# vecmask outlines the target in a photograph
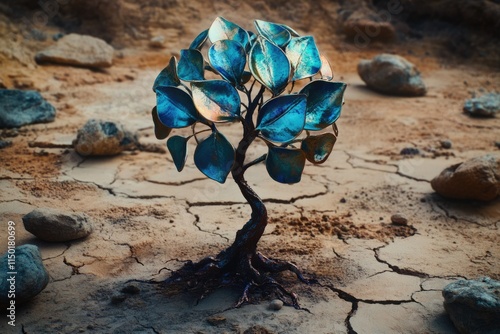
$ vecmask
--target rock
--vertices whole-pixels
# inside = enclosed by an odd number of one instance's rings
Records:
[[[93,225],[90,218],[84,213],[80,214],[52,209],[46,208],[40,208],[32,211],[23,217],[23,223],[26,230],[42,240],[52,242],[60,242],[73,240],[83,238],[92,233],[93,229]]]
[[[494,146],[495,144],[496,148],[500,149],[500,141],[495,141]]]
[[[473,98],[466,101],[463,109],[465,113],[471,116],[476,117],[494,117],[500,110],[500,94],[496,93],[489,93],[477,98]]]
[[[374,12],[367,8],[364,8],[356,10],[346,17],[342,25],[343,31],[349,41],[351,41],[358,46],[365,47],[372,41],[379,42],[390,42],[396,39],[396,31],[393,25],[389,22],[385,21]]]
[[[491,334],[500,333],[500,282],[487,277],[484,277],[477,280],[459,280],[449,284],[443,289],[442,294],[444,298],[444,307],[458,331],[461,333]]]
[[[452,147],[452,142],[449,140],[442,140],[441,139],[440,144],[443,149],[451,149]]]
[[[400,155],[416,155],[420,154],[420,150],[418,148],[410,147],[405,147],[407,148],[403,148],[400,152]]]
[[[151,38],[149,42],[149,46],[153,48],[163,48],[164,46],[165,40],[164,36],[156,36],[152,38]]]
[[[206,319],[208,323],[212,325],[213,326],[217,326],[223,323],[227,320],[225,316],[219,314],[218,316],[217,314],[211,316]]]
[[[269,309],[272,310],[276,311],[281,310],[284,304],[280,299],[275,299],[271,301],[269,305]]]
[[[254,325],[243,332],[243,334],[274,334],[276,333],[260,325]]]
[[[55,119],[56,109],[42,97],[39,92],[30,90],[26,91],[18,90],[0,90],[0,128],[14,128],[30,124],[51,122]]]
[[[43,264],[39,250],[37,246],[27,244],[15,248],[15,261],[14,268],[10,268],[8,261],[9,252],[5,253],[0,260],[0,306],[3,309],[9,305],[11,300],[8,297],[8,292],[10,289],[10,283],[7,279],[15,275],[15,305],[17,306],[30,300],[40,293],[47,285],[49,281],[49,276],[47,271]],[[15,272],[18,274],[12,275],[8,272]]]
[[[121,303],[125,301],[127,297],[128,296],[126,296],[122,294],[115,294],[111,296],[110,301],[111,304],[116,305]]]
[[[140,292],[140,288],[135,284],[131,283],[122,288],[121,292],[128,294],[134,295],[135,294],[139,294]]]
[[[431,182],[432,188],[439,194],[447,198],[476,200],[487,201],[495,199],[500,193],[500,154],[488,154],[449,167],[444,170],[436,177]]]
[[[0,140],[0,149],[3,149],[7,147],[12,146],[12,141],[10,140]]]
[[[126,130],[122,125],[109,121],[91,119],[80,129],[78,131],[77,137],[73,143],[74,148],[80,155],[87,156],[106,156],[115,155],[120,153],[127,149],[131,149],[137,145],[137,138],[133,134]]]
[[[408,219],[402,215],[400,214],[395,214],[391,216],[391,220],[392,224],[396,225],[405,226],[408,224]]]
[[[363,81],[366,83],[369,88],[384,94],[400,96],[422,96],[426,94],[426,88],[416,67],[411,63],[402,57],[396,55],[384,54],[379,54],[371,60],[361,60],[358,66],[358,73]]]
[[[74,34],[69,34],[62,37],[53,45],[44,50],[37,53],[35,57],[36,61],[42,63],[47,62],[60,64],[94,68],[109,67],[112,65],[114,51],[113,47],[102,40],[91,36]]]

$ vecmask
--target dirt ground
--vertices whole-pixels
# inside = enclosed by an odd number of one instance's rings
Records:
[[[195,168],[191,155],[183,172],[178,173],[163,144],[155,139],[149,113],[156,100],[150,87],[159,71],[166,65],[169,57],[188,45],[197,32],[208,27],[214,17],[206,17],[179,33],[170,28],[154,31],[159,34],[171,33],[163,50],[152,50],[145,43],[119,49],[112,68],[102,71],[52,65],[39,66],[22,57],[52,41],[32,42],[21,57],[3,58],[4,83],[23,82],[30,88],[36,89],[57,108],[56,121],[2,132],[14,145],[0,151],[0,236],[5,236],[9,219],[17,223],[17,244],[37,244],[51,279],[46,289],[32,301],[17,310],[17,326],[13,328],[0,320],[0,333],[244,333],[325,333],[457,333],[442,307],[441,288],[459,278],[500,277],[500,199],[487,203],[447,200],[433,193],[429,181],[449,165],[498,150],[493,143],[500,140],[500,118],[474,119],[462,113],[463,102],[473,94],[500,89],[500,71],[476,62],[436,56],[436,45],[423,41],[357,48],[344,42],[339,48],[321,33],[322,26],[300,31],[319,35],[318,46],[331,61],[336,79],[348,83],[342,115],[337,123],[341,133],[330,159],[321,166],[306,165],[301,184],[283,185],[272,181],[261,164],[248,170],[247,179],[268,206],[271,221],[259,245],[261,252],[297,263],[307,275],[317,277],[320,284],[305,286],[286,273],[279,279],[298,295],[305,312],[286,307],[276,312],[268,308],[270,296],[256,297],[253,304],[230,310],[240,293],[238,287],[218,290],[202,300],[191,294],[168,295],[161,286],[134,281],[162,280],[186,261],[200,259],[228,246],[251,212],[230,177],[223,186],[207,179]],[[407,98],[384,96],[368,90],[356,73],[357,62],[382,52],[396,52],[417,65],[429,90],[425,97]],[[107,158],[82,158],[70,148],[77,131],[90,117],[118,121],[137,133],[141,142],[159,146],[157,152],[134,151]],[[87,213],[95,222],[95,231],[86,239],[65,243],[43,243],[24,230],[21,217],[39,206]],[[255,9],[244,16],[229,5],[219,9],[221,14],[249,28]],[[239,138],[239,124],[232,124],[222,130],[233,142]],[[408,218],[408,226],[393,226],[389,218],[397,212]],[[404,147],[417,147],[422,154],[414,156],[399,155]],[[265,145],[257,145],[250,155],[257,157],[265,151]],[[451,149],[442,149],[439,142],[446,139],[454,143]],[[0,252],[7,250],[5,237],[0,238]],[[280,21],[294,27],[294,20],[283,17]]]

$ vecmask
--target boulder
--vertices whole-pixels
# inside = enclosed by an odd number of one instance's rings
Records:
[[[49,281],[49,276],[47,271],[43,264],[39,250],[37,246],[27,244],[15,248],[15,262],[12,268],[8,261],[9,257],[13,254],[8,252],[3,255],[0,260],[0,306],[3,309],[9,305],[11,300],[15,300],[16,307],[30,300],[40,293],[47,285]],[[8,281],[12,276],[15,281],[15,298],[10,299],[8,295],[11,287],[10,280]],[[9,274],[14,271],[16,274]]]
[[[458,331],[465,334],[493,334],[500,333],[500,282],[487,277],[484,277],[477,280],[459,280],[449,284],[443,289],[442,294],[444,298],[444,307]]]
[[[0,128],[14,128],[36,123],[45,123],[54,121],[56,112],[55,108],[42,97],[39,92],[30,90],[25,91],[17,90],[0,89]]]
[[[426,87],[420,76],[418,69],[411,63],[401,56],[386,54],[381,54],[376,56],[371,60],[361,60],[357,69],[362,80],[366,83],[368,87],[378,92],[390,95],[401,96],[422,96],[426,94]]]
[[[342,29],[348,40],[353,42],[356,45],[360,47],[366,47],[371,42],[390,42],[396,39],[396,31],[393,25],[388,21],[381,17],[371,10],[366,8],[361,8],[349,14],[342,24]]]
[[[73,145],[77,153],[83,156],[109,156],[118,154],[127,149],[130,149],[137,146],[137,139],[135,135],[128,131],[120,124],[109,121],[91,119],[80,129],[78,130],[77,137],[73,142]]]
[[[500,94],[496,93],[489,93],[483,95],[479,97],[466,100],[463,110],[467,114],[474,117],[494,117],[500,110]]]
[[[62,37],[53,45],[37,53],[35,57],[36,61],[40,63],[48,62],[53,63],[93,68],[110,67],[112,64],[114,51],[113,47],[102,40],[91,36],[74,34],[69,34]]]
[[[492,200],[500,195],[500,154],[487,154],[449,167],[444,170],[430,182],[432,187],[438,194],[448,198],[459,199],[466,199],[486,201]]]
[[[93,225],[90,217],[85,214],[75,213],[46,208],[40,208],[32,211],[23,217],[23,223],[26,230],[42,240],[52,242],[63,242],[83,238],[89,235],[93,230]]]

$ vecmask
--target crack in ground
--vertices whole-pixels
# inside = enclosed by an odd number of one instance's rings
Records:
[[[14,199],[10,200],[0,201],[0,203],[8,203],[17,202],[22,203],[28,205],[32,205],[31,203],[23,200],[17,199]]]
[[[129,257],[133,259],[139,264],[143,266],[145,265],[139,260],[135,253],[134,246],[129,244],[130,243],[117,243],[115,244],[121,246],[125,246],[129,247],[129,249],[130,253],[131,253]]]
[[[157,184],[169,186],[180,186],[194,182],[199,181],[206,180],[206,178],[203,178],[199,177],[201,178],[196,178],[184,181],[174,182],[164,182],[146,179],[145,181],[148,182],[155,184]]]
[[[376,260],[380,263],[382,263],[386,265],[393,271],[401,275],[415,276],[417,277],[424,278],[428,278],[429,276],[428,274],[414,270],[410,269],[401,268],[397,266],[391,264],[387,261],[384,260],[380,258],[379,250],[387,246],[388,245],[383,245],[373,249],[374,255]]]
[[[455,221],[455,222],[462,221],[473,224],[483,227],[487,227],[487,225],[480,224],[479,222],[467,219],[468,218],[458,217],[450,213],[448,209],[445,208],[442,204],[435,202],[434,204],[440,209],[443,211],[446,217]],[[432,206],[433,211],[442,215],[443,214],[439,212]]]
[[[199,231],[207,233],[214,235],[216,235],[222,238],[228,242],[231,241],[227,237],[219,233],[202,229],[198,224],[200,223],[200,219],[199,215],[195,214],[193,214],[189,209],[191,208],[189,207],[185,209],[189,214],[193,215],[195,219],[195,222],[192,224],[197,227]]]
[[[65,254],[67,250],[71,247],[71,244],[69,243],[66,244],[66,249],[63,250],[62,253],[59,254],[55,256],[47,258],[43,258],[42,261],[44,261],[54,259],[59,257]]]

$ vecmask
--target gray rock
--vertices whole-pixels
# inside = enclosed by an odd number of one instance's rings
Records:
[[[55,119],[56,109],[42,97],[39,92],[30,90],[26,91],[18,90],[0,90],[0,128],[15,128],[30,124],[51,122]]]
[[[165,43],[165,39],[164,36],[154,36],[156,37],[152,37],[149,42],[149,46],[153,48],[163,48]]]
[[[73,145],[75,149],[80,155],[87,156],[107,156],[119,154],[125,150],[130,149],[137,146],[137,139],[135,135],[128,131],[120,124],[108,121],[91,119],[80,129],[78,131],[77,138],[74,140]]]
[[[441,195],[448,198],[477,200],[486,201],[492,200],[500,195],[500,154],[487,154],[449,167],[444,170],[436,177],[431,181],[431,185],[434,190]]]
[[[449,140],[442,140],[441,139],[440,144],[443,149],[451,149],[452,147],[452,142]]]
[[[477,280],[459,280],[448,285],[443,289],[442,294],[444,298],[444,308],[448,313],[453,323],[460,333],[475,334],[495,334],[500,333],[500,282],[487,277],[484,277]]]
[[[26,230],[42,240],[52,242],[63,242],[82,238],[87,236],[93,232],[93,224],[89,216],[85,214],[80,214],[52,209],[46,208],[40,208],[32,211],[22,218]]]
[[[362,60],[358,65],[358,73],[362,79],[367,85],[371,89],[384,94],[400,96],[422,96],[426,94],[426,87],[420,76],[420,73],[414,65],[402,57],[396,55],[384,54],[379,54],[371,60]]]
[[[10,281],[7,281],[11,276],[15,276],[15,302],[16,307],[30,300],[41,292],[47,285],[49,281],[49,276],[47,271],[43,264],[41,256],[37,246],[28,244],[21,246],[15,248],[15,267],[10,269],[8,261],[9,252],[5,253],[0,260],[0,306],[3,309],[9,305],[11,300],[8,295],[10,288]],[[15,275],[8,274],[10,272],[16,272]]]
[[[7,147],[12,146],[12,141],[10,140],[0,140],[0,149],[3,149]]]
[[[463,109],[465,113],[471,116],[476,117],[494,117],[500,110],[500,94],[496,93],[489,93],[477,98],[473,98],[466,101]]]
[[[276,311],[281,310],[284,304],[280,299],[275,299],[271,301],[269,305],[269,309],[272,310]]]
[[[109,67],[112,65],[114,51],[113,47],[102,40],[91,36],[74,34],[69,34],[62,37],[53,45],[44,50],[37,53],[35,57],[36,61],[41,63],[48,62],[66,65],[70,65],[94,68]]]
[[[395,214],[391,216],[391,220],[392,224],[402,226],[406,226],[408,223],[408,219],[402,215],[400,214]]]
[[[400,152],[401,155],[416,155],[420,154],[420,150],[418,148],[410,147],[405,147],[407,148],[403,148]]]

